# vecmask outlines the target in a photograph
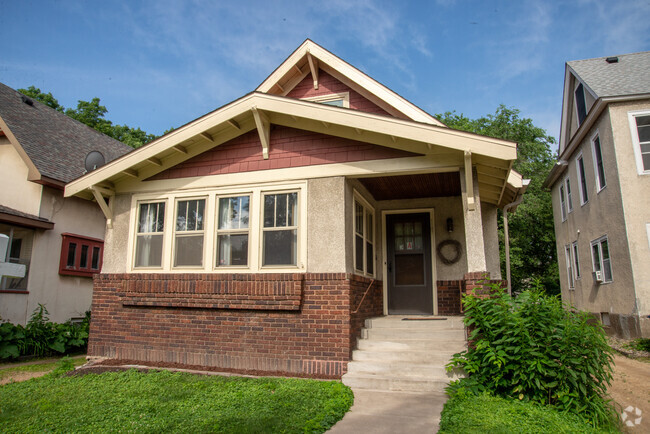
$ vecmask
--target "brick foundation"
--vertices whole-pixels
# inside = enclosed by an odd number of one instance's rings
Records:
[[[246,371],[251,370],[339,378],[345,371],[365,318],[382,315],[381,282],[348,274],[308,274],[101,274],[95,276],[88,355],[153,363],[158,362]],[[352,313],[367,290],[366,297],[356,313]]]
[[[461,292],[465,282],[461,280],[444,280],[442,281],[437,281],[437,292],[438,314],[444,316],[448,316],[461,315]]]

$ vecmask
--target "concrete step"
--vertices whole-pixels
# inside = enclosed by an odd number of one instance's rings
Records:
[[[465,339],[465,333],[464,329],[447,329],[435,330],[415,328],[371,328],[367,329],[362,329],[362,339],[382,340],[401,339],[420,339],[436,341],[453,341]]]
[[[390,317],[384,317],[365,320],[365,328],[416,328],[449,329],[464,329],[463,317],[449,317],[439,320],[432,320],[424,318],[414,318],[408,317],[406,321],[400,317],[396,318]]]
[[[405,391],[414,392],[444,392],[444,388],[448,385],[449,380],[430,378],[425,379],[415,377],[411,378],[405,377],[389,377],[385,376],[381,377],[374,375],[357,373],[355,374],[345,374],[342,380],[344,384],[354,389],[375,390]]]
[[[460,371],[447,372],[443,364],[430,364],[408,363],[397,361],[353,361],[348,364],[348,373],[353,374],[372,375],[380,377],[401,378],[411,378],[413,377],[423,379],[444,379],[448,381],[459,378],[461,373]]]
[[[455,353],[462,351],[461,349],[456,351],[422,350],[404,350],[396,351],[389,349],[380,349],[365,350],[359,349],[353,351],[352,360],[357,361],[396,361],[414,363],[433,363],[445,365]]]
[[[375,340],[359,339],[357,348],[361,350],[396,351],[394,352],[413,350],[437,350],[455,353],[468,349],[464,339],[449,340],[439,341],[427,339],[379,339]]]

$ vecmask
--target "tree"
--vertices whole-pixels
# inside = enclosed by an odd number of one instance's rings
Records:
[[[90,102],[79,100],[76,109],[70,108],[65,109],[51,93],[44,93],[40,89],[30,85],[27,89],[18,89],[18,91],[29,97],[38,101],[96,130],[128,145],[134,148],[137,148],[156,139],[159,135],[149,134],[139,128],[133,128],[126,125],[115,125],[109,120],[105,118],[105,114],[109,112],[106,107],[100,104],[100,98],[95,97]]]
[[[555,163],[555,159],[551,148],[557,141],[543,129],[535,126],[530,118],[520,118],[520,110],[500,105],[494,113],[477,119],[470,119],[463,115],[451,112],[435,115],[439,120],[452,128],[516,142],[518,146],[518,157],[512,168],[522,174],[524,178],[531,180],[522,204],[518,206],[517,211],[509,216],[509,224],[511,267],[511,280],[513,291],[518,292],[531,287],[536,279],[540,280],[549,293],[556,294],[560,292],[553,217],[550,193],[542,188],[543,182]],[[499,219],[499,230],[501,241],[501,268],[505,277],[505,258],[502,219]]]

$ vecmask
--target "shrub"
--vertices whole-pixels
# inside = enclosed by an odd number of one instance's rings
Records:
[[[541,288],[522,292],[517,298],[512,298],[500,288],[494,286],[492,298],[483,299],[470,295],[464,297],[465,323],[471,330],[469,350],[454,355],[447,369],[462,368],[470,377],[452,382],[448,388],[450,396],[462,389],[474,394],[486,392],[503,397],[551,405],[562,411],[568,411],[580,415],[595,426],[607,426],[613,423],[614,409],[603,397],[612,377],[612,350],[608,345],[601,325],[592,322],[589,314],[565,310],[557,296],[546,296]]]
[[[630,342],[630,343],[626,345],[633,350],[650,352],[650,339],[646,338],[639,338]]]

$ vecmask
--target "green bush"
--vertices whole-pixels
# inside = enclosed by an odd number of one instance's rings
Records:
[[[16,358],[20,356],[34,356],[38,357],[79,351],[83,351],[87,344],[90,316],[90,312],[86,312],[86,317],[80,324],[69,321],[65,323],[52,323],[48,318],[49,313],[44,305],[38,304],[26,326],[16,325],[7,322],[0,324],[0,359]]]
[[[567,411],[580,415],[595,426],[610,426],[615,419],[613,406],[603,398],[612,377],[612,353],[600,324],[592,322],[589,314],[565,310],[557,296],[547,296],[541,288],[523,292],[516,298],[512,298],[500,288],[494,286],[492,298],[483,299],[470,295],[464,297],[465,323],[471,330],[469,350],[454,355],[447,369],[462,368],[470,377],[450,383],[448,390],[450,396],[462,389],[474,394],[485,392],[502,397],[551,405],[562,411]]]
[[[650,339],[646,338],[639,338],[630,342],[630,343],[626,345],[633,350],[650,352]]]
[[[473,395],[465,393],[458,393],[447,402],[442,413],[439,433],[451,434],[456,433],[554,433],[590,433],[603,432],[590,426],[579,416],[535,403],[496,397],[487,394]],[[604,432],[618,432],[611,429]]]

